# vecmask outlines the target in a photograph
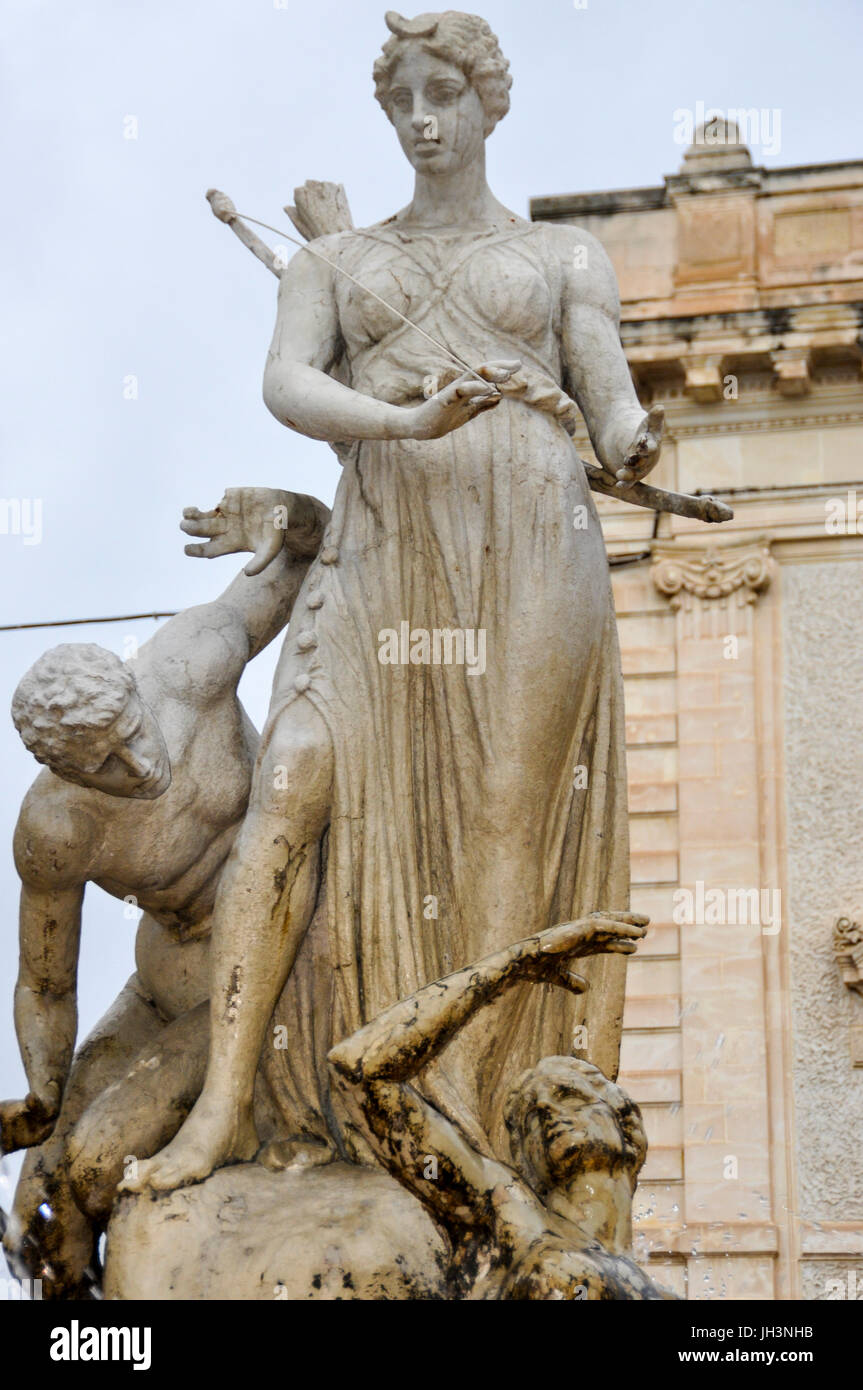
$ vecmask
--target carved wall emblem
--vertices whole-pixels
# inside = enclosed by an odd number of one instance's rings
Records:
[[[675,611],[695,598],[703,601],[724,600],[736,593],[738,606],[757,603],[758,595],[769,585],[772,575],[773,563],[767,541],[733,549],[712,547],[695,551],[675,548],[654,550],[654,561],[651,575],[656,588],[667,597]]]
[[[845,917],[839,917],[833,926],[833,946],[836,961],[841,973],[844,984],[850,989],[863,995],[863,925]]]
[[[685,639],[715,638],[722,636],[752,634],[752,613],[759,596],[771,582],[774,564],[766,537],[754,543],[735,547],[684,548],[677,546],[654,547],[651,574],[656,589],[668,598],[671,606],[681,619],[680,636]]]

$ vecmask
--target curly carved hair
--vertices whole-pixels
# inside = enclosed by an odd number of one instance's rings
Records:
[[[396,12],[388,11],[384,19],[393,36],[387,41],[373,68],[376,98],[389,117],[389,89],[394,70],[409,44],[419,42],[425,52],[452,64],[461,70],[479,96],[485,115],[485,131],[486,137],[509,110],[512,79],[508,71],[509,65],[489,24],[480,17],[457,11],[423,14],[412,20],[405,19]]]
[[[633,1186],[647,1155],[647,1142],[639,1108],[620,1087],[609,1081],[597,1067],[583,1059],[567,1056],[544,1057],[534,1068],[523,1073],[513,1087],[505,1103],[504,1119],[508,1132],[513,1159],[535,1192],[541,1196],[567,1180],[576,1171],[607,1166],[610,1158],[605,1146],[595,1147],[588,1139],[572,1151],[567,1162],[567,1171],[557,1172],[549,1161],[547,1150],[540,1155],[528,1141],[527,1123],[533,1110],[541,1109],[541,1091],[551,1084],[565,1095],[569,1091],[577,1105],[583,1105],[582,1090],[586,1081],[595,1098],[605,1103],[613,1114],[621,1140],[621,1154],[612,1164],[612,1171],[622,1169],[628,1173]]]
[[[95,644],[59,644],[42,655],[19,682],[12,699],[12,719],[24,743],[38,761],[49,764],[62,763],[73,749],[79,749],[88,735],[113,724],[137,688],[132,672],[115,654]]]

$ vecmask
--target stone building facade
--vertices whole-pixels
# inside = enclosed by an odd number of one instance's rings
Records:
[[[644,1259],[689,1299],[812,1299],[863,1296],[863,928],[863,784],[863,162],[758,169],[730,123],[699,129],[679,171],[656,187],[535,198],[532,218],[579,224],[595,234],[609,252],[621,286],[623,343],[643,403],[665,402],[668,428],[662,463],[648,481],[682,492],[711,491],[734,507],[734,520],[717,527],[599,499],[618,613],[626,685],[633,903],[653,918],[648,938],[630,967],[620,1079],[643,1107],[651,1146],[638,1197],[637,1248]]]

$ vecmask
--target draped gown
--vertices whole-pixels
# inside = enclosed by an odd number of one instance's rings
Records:
[[[439,440],[364,441],[347,449],[330,525],[297,600],[276,677],[268,726],[297,699],[310,700],[328,726],[334,753],[334,791],[318,908],[273,1018],[287,1028],[287,1049],[265,1048],[264,1069],[287,1130],[329,1137],[352,1158],[367,1156],[329,1084],[325,1056],[332,1043],[427,982],[545,927],[593,910],[628,907],[628,839],[620,661],[606,554],[596,511],[572,438],[576,407],[562,389],[561,332],[562,268],[552,229],[520,222],[484,235],[413,231],[384,224],[327,240],[325,253],[468,362],[521,358],[523,366],[499,405]],[[525,983],[476,1017],[424,1076],[422,1089],[481,1150],[507,1156],[500,1112],[511,1082],[543,1055],[572,1052],[575,1024],[587,1026],[581,1051],[614,1077],[618,1059],[626,959],[611,954],[580,962],[592,990],[580,999],[552,986]],[[417,404],[430,377],[440,383],[460,374],[450,360],[344,276],[333,277],[349,382],[360,393],[398,404]],[[381,633],[420,630],[485,630],[485,671],[458,663],[383,664]]]

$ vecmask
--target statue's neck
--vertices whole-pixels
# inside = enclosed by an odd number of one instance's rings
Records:
[[[628,1177],[624,1174],[612,1176],[606,1173],[588,1172],[573,1179],[567,1188],[553,1191],[546,1200],[547,1207],[575,1226],[589,1238],[598,1240],[612,1254],[628,1254],[632,1244],[632,1225],[631,1214],[632,1194]]]
[[[485,150],[468,165],[447,174],[433,175],[417,171],[413,199],[401,216],[401,221],[424,226],[447,227],[498,222],[512,216],[493,195],[487,183],[485,164]]]

